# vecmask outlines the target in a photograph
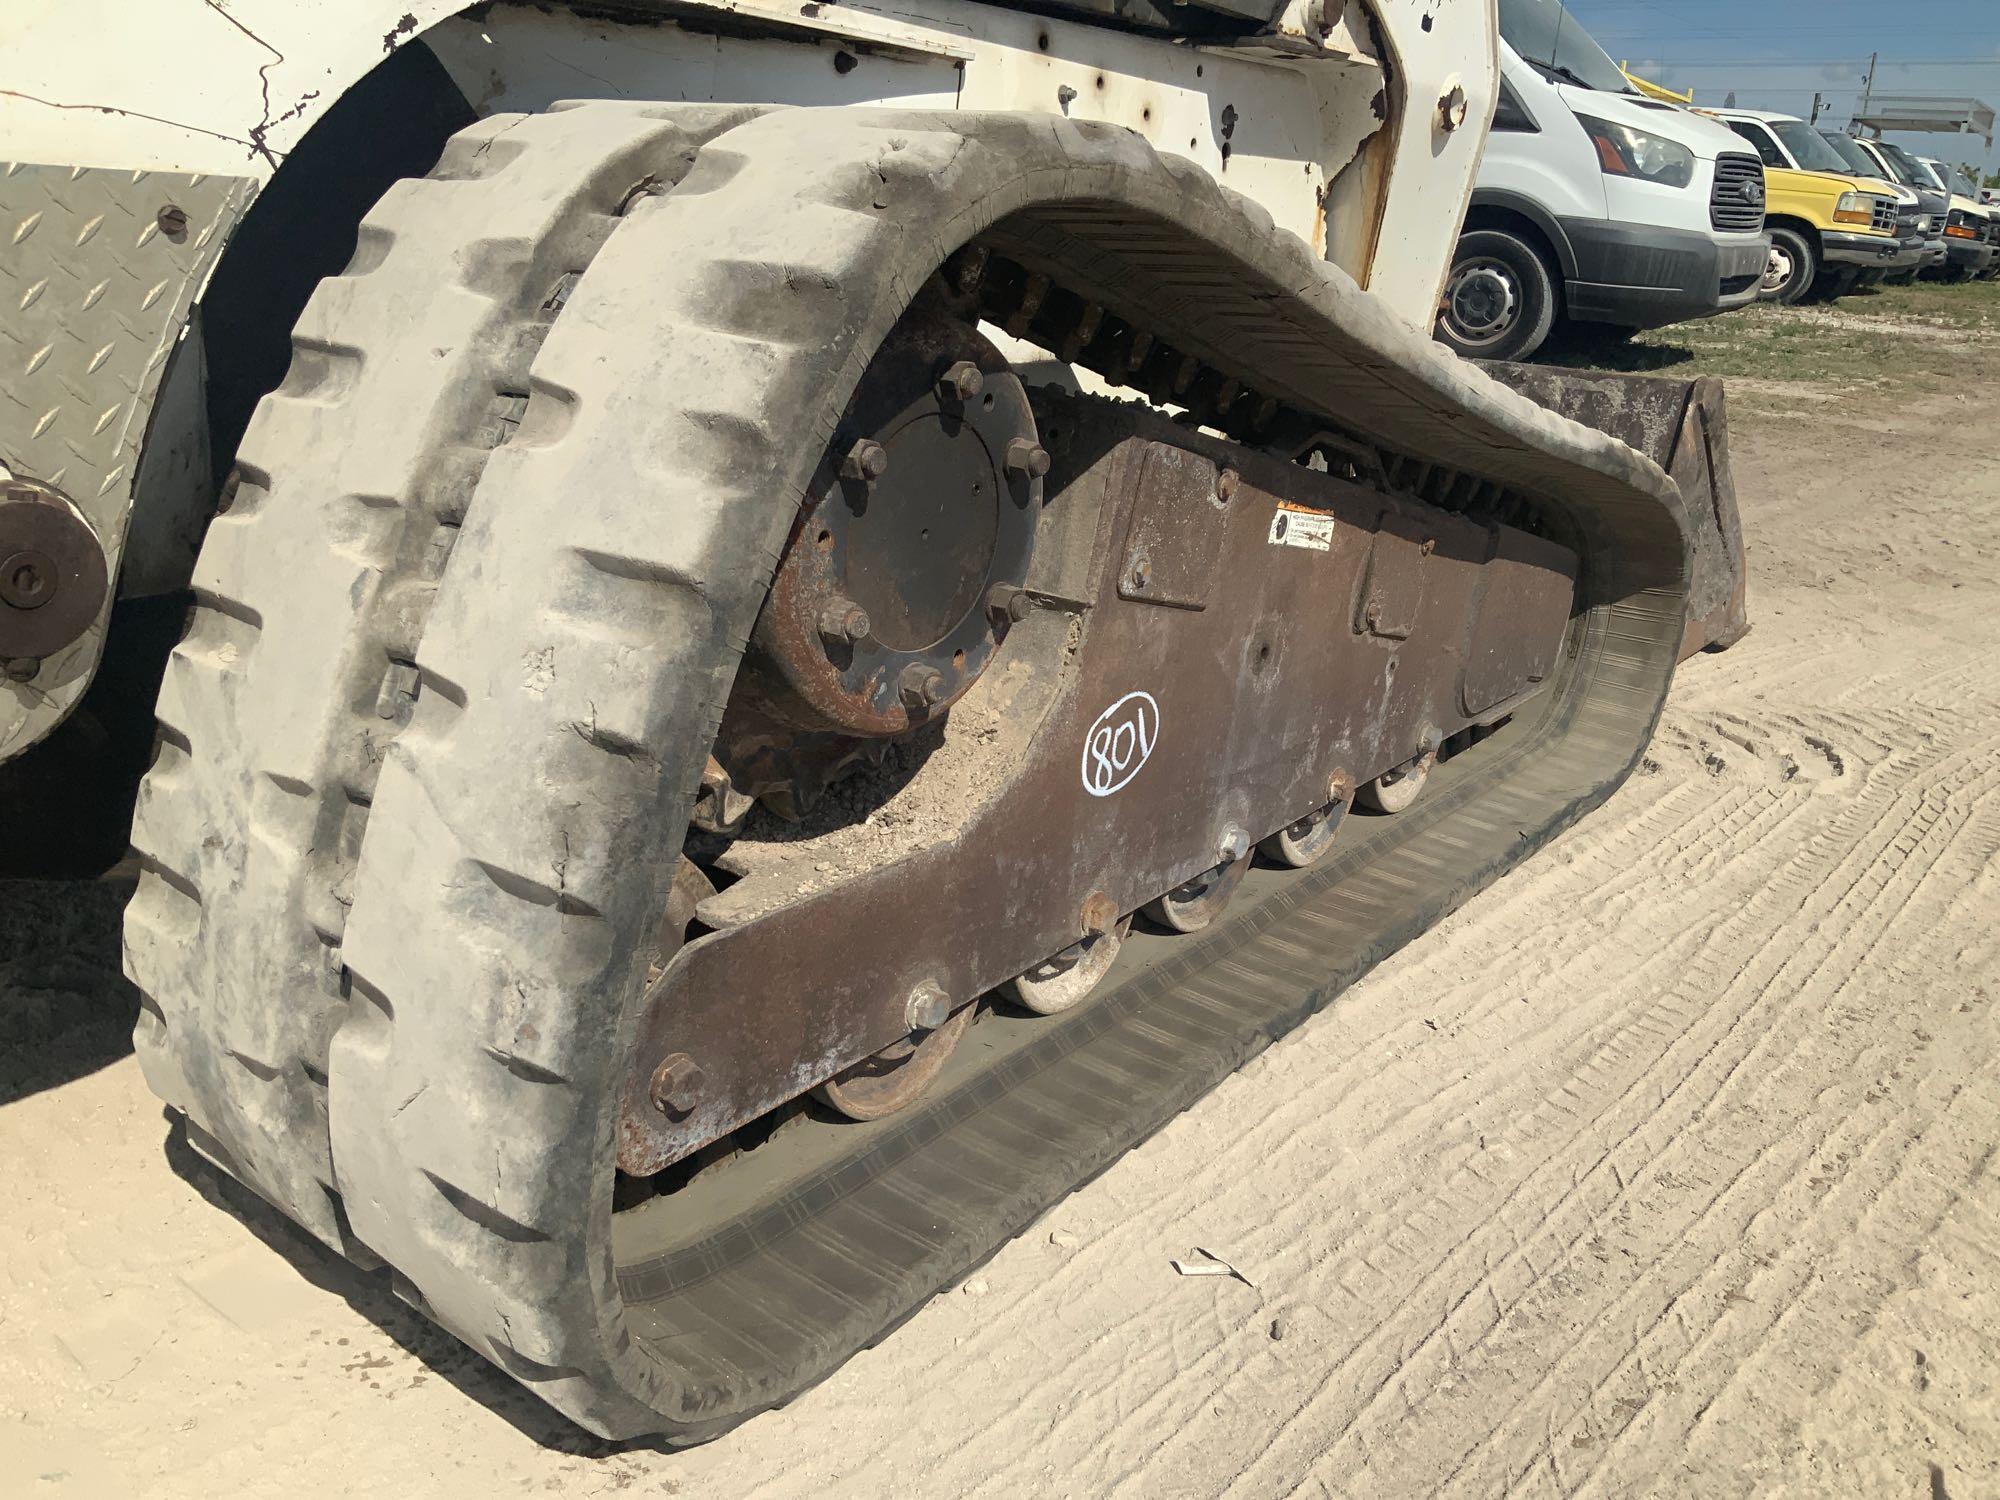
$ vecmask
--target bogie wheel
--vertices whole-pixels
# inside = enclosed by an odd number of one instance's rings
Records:
[[[1046,1016],[1056,1015],[1073,1007],[1095,989],[1112,967],[1132,922],[1129,916],[1106,931],[1088,936],[1008,982],[1007,993],[1029,1011]]]
[[[820,1085],[814,1092],[819,1101],[848,1119],[863,1122],[878,1119],[901,1110],[923,1095],[937,1076],[971,1022],[976,1007],[967,1005],[934,1031],[911,1034]]]
[[[1356,798],[1377,813],[1394,814],[1405,810],[1414,803],[1422,791],[1436,759],[1436,751],[1427,751],[1384,773],[1362,787]]]
[[[1436,331],[1437,338],[1461,356],[1500,360],[1522,359],[1532,354],[1547,339],[1556,313],[1557,295],[1551,272],[1537,249],[1507,231],[1490,229],[1471,231],[1460,238],[1448,279]]]
[[[1167,930],[1178,933],[1194,933],[1206,927],[1224,911],[1249,866],[1249,854],[1234,861],[1218,864],[1150,902],[1142,910],[1148,920]]]
[[[1273,833],[1259,843],[1258,849],[1269,861],[1289,868],[1303,869],[1313,864],[1331,848],[1351,803],[1351,798],[1329,804]]]
[[[1761,299],[1788,305],[1798,302],[1812,286],[1818,274],[1819,264],[1817,252],[1809,238],[1795,229],[1782,225],[1771,228],[1772,243],[1760,291]]]

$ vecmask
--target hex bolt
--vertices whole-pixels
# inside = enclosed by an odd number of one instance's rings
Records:
[[[947,695],[943,675],[935,668],[923,663],[911,663],[902,673],[899,684],[900,695],[906,707],[914,711],[935,707]]]
[[[912,1032],[927,1032],[937,1030],[950,1019],[952,1008],[949,998],[941,987],[930,981],[924,981],[916,986],[911,992],[906,1005],[906,1021]]]
[[[997,624],[1020,623],[1034,610],[1033,600],[1025,590],[998,583],[989,589],[986,598],[987,613]]]
[[[1085,937],[1096,936],[1110,931],[1117,921],[1118,913],[1112,898],[1104,891],[1093,891],[1082,903],[1079,914],[1079,929]]]
[[[1238,825],[1231,824],[1225,829],[1217,847],[1219,863],[1230,864],[1240,859],[1248,852],[1251,842],[1247,831]]]
[[[888,467],[889,457],[885,448],[871,439],[861,439],[854,444],[842,461],[840,472],[845,478],[870,482],[879,479]]]
[[[660,1113],[676,1118],[684,1117],[695,1108],[701,1088],[705,1080],[705,1070],[687,1054],[676,1052],[668,1055],[658,1066],[652,1076],[650,1094],[653,1105]]]
[[[1027,438],[1016,437],[1010,440],[1006,448],[1005,467],[1010,474],[1030,478],[1041,478],[1048,473],[1050,466],[1050,456],[1044,448]]]
[[[823,608],[818,623],[819,634],[830,645],[854,644],[866,639],[872,631],[872,623],[865,609],[850,600],[836,598]]]
[[[1146,587],[1151,577],[1150,560],[1142,554],[1133,560],[1130,575],[1130,580],[1133,587],[1142,589]]]
[[[1217,499],[1225,505],[1230,502],[1236,492],[1240,478],[1235,470],[1225,468],[1217,476],[1215,491]]]
[[[21,657],[8,659],[4,662],[4,674],[11,680],[19,682],[31,681],[39,672],[42,663],[39,658]]]
[[[963,404],[979,394],[983,386],[983,374],[972,361],[962,360],[951,364],[938,379],[936,390],[939,399],[947,404]]]
[[[159,209],[156,216],[156,223],[161,232],[171,237],[177,237],[185,233],[188,227],[188,218],[186,212],[177,205],[169,203]]]
[[[1351,775],[1344,769],[1336,769],[1329,777],[1327,790],[1329,803],[1342,803],[1350,797],[1353,785]]]

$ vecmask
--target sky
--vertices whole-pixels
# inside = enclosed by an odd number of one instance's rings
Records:
[[[1732,90],[1738,106],[1809,116],[1815,90],[1826,96],[1819,123],[1845,127],[1859,101],[1871,52],[1880,54],[1874,85],[1876,94],[1972,96],[2000,109],[2000,0],[1567,0],[1571,12],[1609,54],[1644,78],[1680,90],[1695,89],[1695,104],[1723,105]],[[1888,136],[1914,153],[2000,171],[2000,148],[1989,149],[1981,137],[1929,133]]]

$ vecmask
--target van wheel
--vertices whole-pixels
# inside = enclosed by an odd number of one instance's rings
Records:
[[[1797,303],[1812,285],[1818,273],[1818,258],[1812,242],[1804,235],[1788,227],[1778,226],[1771,229],[1771,246],[1760,291],[1761,299],[1787,304]]]
[[[1459,240],[1436,327],[1436,337],[1461,356],[1498,360],[1523,359],[1540,347],[1549,333],[1556,311],[1556,291],[1549,269],[1539,253],[1525,241],[1506,231],[1489,229],[1467,232]]]

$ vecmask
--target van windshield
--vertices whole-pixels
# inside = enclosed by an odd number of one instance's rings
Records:
[[[1802,169],[1840,173],[1846,172],[1848,167],[1830,145],[1809,125],[1798,119],[1776,119],[1766,122]],[[1874,176],[1879,175],[1872,169],[1865,175]]]
[[[1862,177],[1880,179],[1884,177],[1884,169],[1860,146],[1851,138],[1838,132],[1824,131],[1820,134],[1844,164],[1845,170]]]
[[[1499,0],[1499,18],[1501,35],[1523,60],[1546,74],[1594,90],[1616,93],[1636,93],[1623,73],[1558,0]]]
[[[1878,147],[1903,174],[1905,182],[1910,185],[1932,189],[1942,189],[1942,183],[1925,164],[1899,146],[1886,141],[1879,141]]]

